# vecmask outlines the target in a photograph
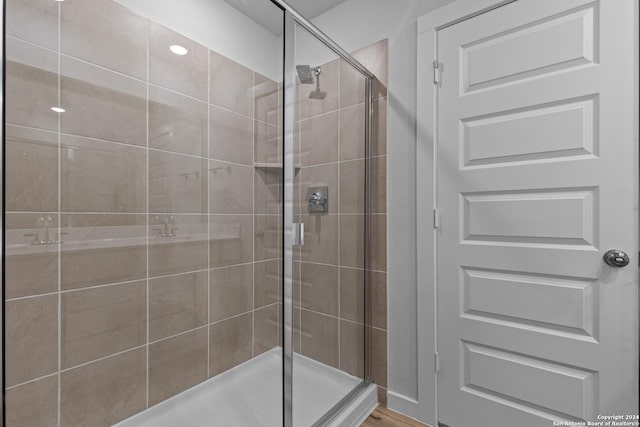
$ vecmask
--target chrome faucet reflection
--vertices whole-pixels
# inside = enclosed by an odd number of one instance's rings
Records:
[[[51,216],[41,216],[37,218],[37,223],[35,232],[33,233],[24,234],[25,237],[33,237],[31,244],[36,246],[58,244],[59,240],[58,239],[52,240],[50,237],[50,229],[53,219]]]
[[[164,221],[161,224],[164,226],[161,228],[154,228],[151,230],[157,232],[156,237],[160,238],[171,237],[176,237],[176,232],[179,228],[175,226],[176,224],[176,219],[174,215],[168,215],[164,217]],[[153,217],[154,223],[160,223],[160,216],[156,215]]]

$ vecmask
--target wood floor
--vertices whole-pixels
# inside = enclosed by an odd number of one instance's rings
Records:
[[[427,425],[390,410],[384,406],[380,405],[376,409],[365,421],[360,427],[428,427]]]

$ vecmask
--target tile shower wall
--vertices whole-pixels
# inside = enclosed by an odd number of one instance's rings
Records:
[[[298,220],[305,223],[305,244],[297,254],[295,292],[295,317],[297,335],[293,343],[297,352],[360,377],[364,376],[364,312],[365,308],[364,285],[365,139],[365,88],[363,76],[341,59],[321,65],[321,90],[328,95],[322,100],[310,99],[308,95],[316,86],[298,85],[299,170],[296,175]],[[372,174],[371,257],[370,264],[372,371],[373,380],[379,385],[379,400],[386,404],[387,370],[387,331],[386,308],[387,300],[386,247],[386,121],[387,44],[384,40],[353,53],[354,57],[375,74],[372,140]],[[306,204],[307,189],[316,186],[329,186],[329,212],[325,214],[308,214]]]
[[[7,426],[106,426],[123,419],[279,345],[280,204],[279,133],[279,84],[169,29],[140,17],[111,0],[7,1],[6,142],[6,302]],[[167,48],[174,43],[188,48],[188,55],[178,57]],[[59,114],[50,109],[58,105],[67,111]]]

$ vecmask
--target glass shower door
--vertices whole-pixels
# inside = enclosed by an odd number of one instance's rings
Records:
[[[322,425],[339,412],[344,402],[366,383],[368,376],[366,351],[368,338],[366,296],[367,200],[367,138],[369,102],[368,79],[343,56],[289,16],[286,24],[285,43],[285,231],[292,230],[285,243],[285,324],[292,332],[285,332],[285,354],[291,370],[285,377],[285,391],[288,384],[292,391],[292,426]]]

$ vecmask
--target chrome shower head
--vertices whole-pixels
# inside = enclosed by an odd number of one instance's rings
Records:
[[[300,82],[303,84],[314,84],[313,70],[311,66],[307,65],[297,65],[296,68]]]

